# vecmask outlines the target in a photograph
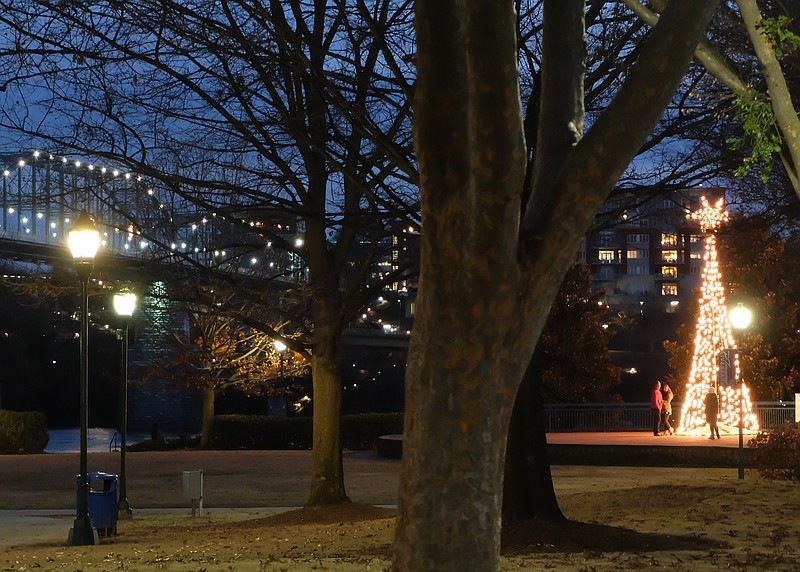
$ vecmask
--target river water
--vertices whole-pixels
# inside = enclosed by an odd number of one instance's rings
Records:
[[[45,453],[80,453],[80,428],[66,428],[64,429],[48,429],[49,442],[45,449]],[[112,428],[89,428],[87,436],[87,452],[108,452],[115,449],[111,444],[116,431]],[[128,446],[151,438],[150,432],[129,432],[127,437]],[[119,450],[119,434],[116,438],[116,449]]]

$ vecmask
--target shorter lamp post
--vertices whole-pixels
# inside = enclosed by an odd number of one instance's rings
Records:
[[[284,356],[287,346],[282,342],[278,340],[274,340],[274,345],[275,349],[279,352],[280,357],[279,366],[280,383],[283,388],[283,402],[284,414],[286,413],[287,409],[285,390],[284,361]]]
[[[127,403],[128,383],[128,336],[129,322],[136,306],[137,298],[135,292],[123,291],[114,295],[113,302],[115,311],[123,323],[121,339],[121,363],[120,406],[120,435],[121,443],[118,508],[119,517],[132,518],[133,514],[127,497],[126,476],[126,444],[128,407]]]
[[[742,341],[743,333],[748,327],[752,318],[752,312],[740,303],[729,312],[729,318],[732,325],[737,334],[737,349],[739,353],[740,365],[739,386],[738,407],[739,411],[738,420],[739,447],[738,456],[738,479],[744,479],[744,460],[743,437],[743,380],[741,372]]]
[[[68,537],[68,544],[73,546],[88,545],[95,545],[99,543],[97,530],[93,527],[89,513],[88,450],[88,287],[89,278],[93,269],[95,256],[100,244],[100,234],[91,216],[85,212],[81,212],[73,227],[68,231],[68,244],[74,260],[76,272],[81,282],[81,314],[80,351],[80,469],[78,488],[77,514]]]

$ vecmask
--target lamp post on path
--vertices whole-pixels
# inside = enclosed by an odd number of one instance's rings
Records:
[[[84,211],[79,216],[68,235],[68,244],[74,260],[75,269],[81,282],[81,315],[80,352],[80,471],[78,487],[77,514],[68,537],[68,544],[73,546],[86,545],[95,545],[99,543],[97,531],[92,525],[88,507],[89,494],[88,471],[88,344],[88,281],[94,266],[94,259],[100,244],[100,234],[91,216]]]
[[[737,338],[737,349],[739,354],[740,368],[738,384],[739,385],[738,404],[738,431],[739,439],[738,462],[738,479],[744,479],[744,461],[743,438],[743,377],[741,373],[741,363],[743,334],[750,324],[752,317],[752,312],[740,303],[729,312],[729,318]]]
[[[137,298],[135,293],[127,291],[122,291],[114,295],[113,302],[115,311],[124,324],[121,333],[121,357],[120,412],[120,437],[121,443],[118,510],[119,517],[131,519],[133,515],[127,496],[126,477],[126,445],[128,408],[127,404],[128,382],[128,333],[130,319],[136,307]]]

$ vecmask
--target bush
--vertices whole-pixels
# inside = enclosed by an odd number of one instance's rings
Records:
[[[215,416],[210,439],[210,447],[217,449],[295,450],[307,450],[312,448],[312,419],[307,417],[272,417],[260,415],[222,415]],[[393,414],[367,414],[347,415],[342,417],[342,448],[353,450],[370,450],[376,447],[377,438],[381,435],[402,432],[402,413]]]
[[[47,421],[45,415],[40,412],[17,412],[5,410],[0,410],[0,453],[39,453],[43,452],[49,440],[47,429]]]
[[[800,480],[800,428],[796,423],[787,422],[782,425],[774,427],[769,433],[760,433],[748,443],[748,447],[755,449],[751,457],[751,466],[760,472],[765,478],[788,480]]]

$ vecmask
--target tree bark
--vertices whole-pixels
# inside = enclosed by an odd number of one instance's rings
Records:
[[[540,353],[538,347],[524,375],[515,401],[510,424],[506,456],[503,498],[503,522],[521,519],[536,519],[548,521],[563,521],[565,518],[559,506],[554,488],[547,451],[546,428],[540,384],[542,373]]]
[[[404,447],[394,569],[408,571],[492,570],[499,564],[500,509],[505,438],[514,394],[529,349],[509,335],[514,321],[519,272],[516,251],[520,196],[526,166],[517,78],[514,3],[477,2],[469,3],[435,0],[416,2],[419,77],[415,97],[415,129],[423,200],[422,267],[415,322],[406,377]]]
[[[339,329],[335,326],[338,322],[338,310],[333,301],[327,297],[314,302],[315,328],[312,335],[313,343],[312,368],[313,376],[313,419],[311,487],[307,506],[313,506],[349,502],[345,489],[340,431],[341,421],[341,377],[336,358]]]
[[[509,421],[516,391],[567,269],[573,263],[582,234],[618,176],[647,137],[675,89],[718,2],[709,0],[672,3],[642,51],[639,73],[632,73],[608,111],[591,128],[597,134],[572,146],[556,175],[539,173],[549,191],[540,199],[536,180],[523,227],[519,227],[525,162],[516,55],[516,17],[513,4],[482,0],[467,3],[451,0],[417,0],[415,7],[418,52],[414,128],[420,175],[424,234],[421,243],[421,270],[416,319],[407,369],[404,444],[393,567],[394,571],[489,571],[498,568],[503,467]],[[574,12],[584,4],[549,0],[551,7]],[[542,115],[558,102],[543,95]]]
[[[216,390],[211,387],[207,387],[202,390],[202,424],[200,446],[203,448],[207,448],[210,443],[211,432],[214,419]]]

